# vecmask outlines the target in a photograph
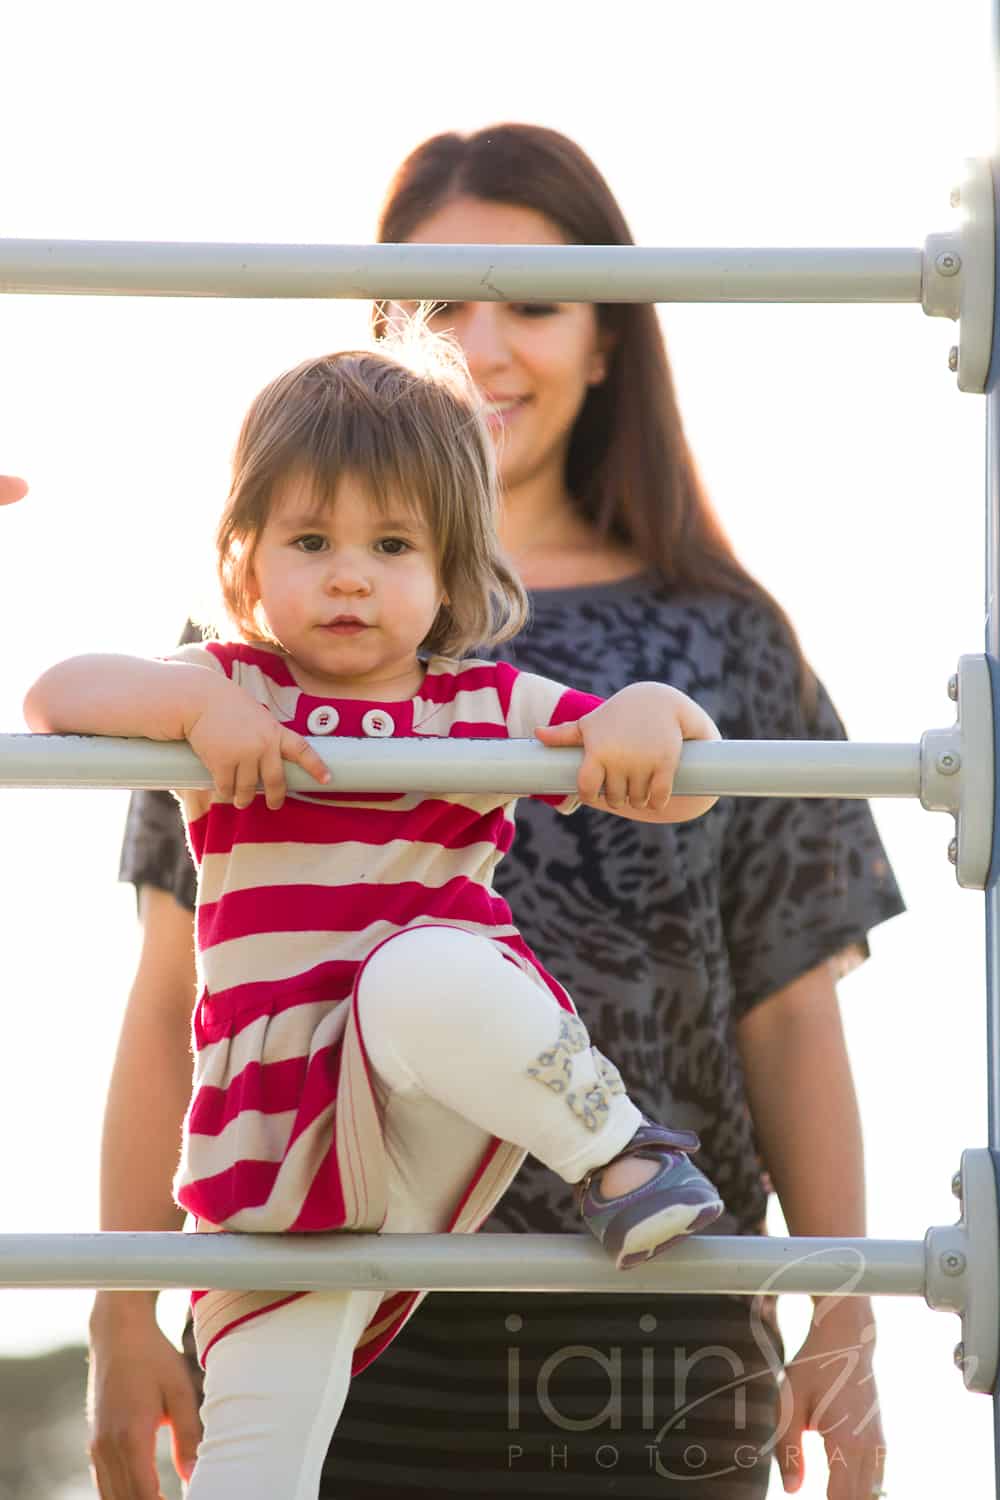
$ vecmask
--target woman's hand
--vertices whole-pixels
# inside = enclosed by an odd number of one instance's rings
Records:
[[[710,717],[685,694],[664,684],[640,683],[623,690],[575,723],[539,727],[535,734],[549,747],[583,747],[584,756],[578,779],[578,793],[583,803],[638,820],[661,822],[686,820],[700,815],[715,803],[716,797],[670,797],[684,740],[718,740],[720,734]]]
[[[783,1408],[788,1414],[788,1422],[775,1451],[786,1493],[797,1493],[805,1478],[802,1439],[804,1430],[816,1430],[823,1436],[829,1473],[827,1492],[828,1500],[868,1500],[881,1489],[886,1451],[872,1366],[875,1328],[866,1299],[843,1298],[839,1303],[820,1302],[804,1344],[786,1368]]]
[[[101,1500],[162,1500],[155,1460],[156,1431],[165,1424],[171,1428],[174,1466],[182,1480],[190,1480],[202,1432],[197,1397],[185,1359],[158,1328],[151,1300],[141,1315],[115,1307],[114,1299],[122,1294],[108,1293],[102,1305],[99,1298],[92,1321],[88,1406],[91,1433],[90,1454],[93,1477]]]
[[[240,808],[248,807],[256,797],[259,783],[263,785],[267,806],[272,809],[280,808],[286,796],[285,761],[297,763],[320,783],[325,784],[331,777],[320,757],[303,736],[280,725],[264,707],[237,685],[211,674],[211,691],[207,692],[203,703],[184,724],[185,738],[210,773],[218,796]]]

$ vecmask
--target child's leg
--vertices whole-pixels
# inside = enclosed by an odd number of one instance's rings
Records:
[[[455,929],[427,927],[401,934],[378,950],[365,968],[357,993],[361,1027],[368,1056],[381,1081],[394,1093],[426,1095],[491,1134],[522,1146],[571,1183],[609,1161],[630,1142],[643,1119],[612,1067],[592,1051],[585,1027],[487,941]]]
[[[187,1500],[316,1500],[322,1465],[345,1399],[354,1348],[380,1302],[380,1293],[314,1293],[254,1318],[225,1335],[208,1353],[203,1414],[205,1430]],[[445,1229],[490,1140],[490,1135],[425,1096],[403,1096],[383,1092],[385,1146],[389,1156],[389,1205],[386,1232],[423,1233]]]
[[[491,1142],[493,1135],[425,1094],[390,1090],[376,1077],[376,1086],[382,1105],[383,1140],[388,1162],[388,1209],[383,1233],[435,1233],[447,1230]]]
[[[621,1268],[644,1262],[680,1237],[706,1227],[723,1212],[722,1198],[687,1155],[698,1146],[697,1136],[647,1123],[627,1095],[617,1071],[591,1047],[585,1027],[487,941],[455,929],[419,927],[392,940],[377,951],[364,970],[357,994],[362,1033],[378,1084],[398,1102],[433,1102],[487,1133],[522,1146],[571,1183],[582,1180],[581,1217]],[[414,1184],[422,1174],[418,1159],[398,1164]]]
[[[316,1500],[322,1464],[347,1393],[354,1347],[380,1300],[379,1292],[314,1293],[260,1315],[227,1333],[208,1351],[203,1416],[205,1430],[186,1500]]]

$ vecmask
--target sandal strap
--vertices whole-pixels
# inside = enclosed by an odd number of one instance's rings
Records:
[[[629,1143],[618,1154],[619,1158],[643,1153],[661,1148],[692,1154],[700,1149],[701,1144],[699,1136],[693,1131],[667,1127],[645,1119]]]
[[[645,1119],[631,1140],[608,1162],[587,1172],[575,1186],[577,1203],[582,1212],[583,1200],[594,1176],[604,1171],[613,1162],[632,1155],[644,1155],[654,1159],[664,1149],[692,1154],[700,1149],[701,1144],[699,1136],[694,1131],[673,1129]]]

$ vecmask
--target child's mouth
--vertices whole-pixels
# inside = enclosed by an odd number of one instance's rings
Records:
[[[348,636],[355,635],[369,628],[364,622],[355,618],[344,617],[325,624],[322,628],[328,632],[340,636]]]

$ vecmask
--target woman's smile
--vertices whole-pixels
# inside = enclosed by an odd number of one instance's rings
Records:
[[[522,413],[532,398],[525,396],[499,397],[485,391],[481,391],[483,402],[482,410],[488,427],[495,432],[509,427]]]

